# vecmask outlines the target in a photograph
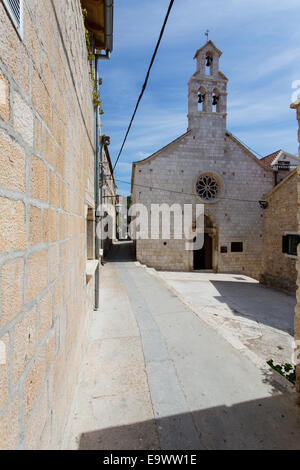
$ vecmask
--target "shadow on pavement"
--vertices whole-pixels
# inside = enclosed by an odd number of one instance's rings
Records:
[[[219,302],[226,303],[238,316],[243,316],[285,332],[293,336],[294,332],[294,310],[296,303],[295,297],[258,284],[244,282],[234,282],[212,281],[210,282],[220,294],[220,297],[216,297]]]
[[[258,449],[273,450],[277,449],[288,450],[300,449],[300,410],[294,394],[286,394],[237,404],[230,407],[225,405],[170,417],[90,432],[80,435],[79,450],[197,450],[203,449],[212,450],[254,450]],[[180,441],[188,442],[188,436],[180,435],[180,430],[184,429],[184,421],[192,417],[197,430],[200,442],[199,449],[187,445],[180,447]],[[194,436],[190,436],[191,442],[195,442]]]
[[[107,255],[104,260],[104,264],[115,262],[132,262],[136,261],[136,253],[135,246],[134,242],[130,241],[119,241],[121,242],[117,242],[111,246],[109,253]]]

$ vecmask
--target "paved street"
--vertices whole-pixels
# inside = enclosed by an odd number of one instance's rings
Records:
[[[156,272],[155,274],[164,280],[168,286],[177,294],[184,303],[190,306],[197,315],[214,328],[240,349],[247,349],[266,362],[272,359],[277,363],[283,364],[292,362],[294,327],[294,311],[296,303],[296,297],[259,284],[256,280],[243,275],[219,274],[207,273],[165,272]]]
[[[284,387],[274,372],[259,368],[243,352],[235,348],[214,329],[198,316],[157,278],[141,267],[130,256],[130,244],[115,245],[112,258],[104,267],[102,275],[101,308],[94,316],[87,353],[65,446],[71,449],[300,449],[300,413],[293,390]]]

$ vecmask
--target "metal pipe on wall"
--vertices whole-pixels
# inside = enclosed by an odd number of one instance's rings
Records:
[[[104,0],[105,16],[105,29],[106,33],[105,42],[105,48],[108,54],[112,52],[113,50],[113,18],[114,4],[113,0]]]
[[[95,173],[95,258],[98,262],[97,269],[95,273],[95,310],[99,310],[100,284],[100,239],[98,235],[100,232],[101,215],[99,211],[100,207],[100,196],[99,192],[100,190],[99,167],[99,159],[100,147],[99,143],[100,139],[99,112],[99,106],[96,106],[95,109]],[[94,63],[95,69],[95,79],[97,84],[97,88],[99,87],[98,78],[98,57],[96,54]]]
[[[95,216],[96,220],[95,235],[95,258],[99,263],[95,275],[95,310],[99,310],[100,300],[100,266],[102,243],[102,238],[98,236],[101,232],[101,217],[100,208],[102,207],[103,197],[103,137],[100,141],[99,105],[95,110],[95,189],[95,203],[96,207]],[[98,63],[99,59],[109,59],[113,48],[113,20],[114,0],[104,0],[105,32],[105,46],[106,54],[104,55],[95,51],[95,60],[94,64],[95,68],[95,78],[98,90],[99,86]],[[100,165],[101,167],[101,183],[100,180]]]

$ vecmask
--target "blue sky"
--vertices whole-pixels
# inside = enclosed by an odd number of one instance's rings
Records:
[[[295,111],[290,109],[293,81],[300,80],[300,37],[299,20],[300,0],[176,0],[151,74],[149,83],[115,175],[118,180],[130,181],[132,162],[145,158],[185,132],[187,128],[187,82],[195,70],[194,52],[205,43],[205,30],[210,29],[210,38],[223,53],[219,68],[229,79],[228,114],[227,129],[263,156],[281,148],[293,154],[297,154],[297,125]],[[103,79],[101,90],[104,112],[103,121],[103,132],[111,137],[110,153],[113,163],[117,156],[145,77],[170,0],[115,0],[114,49],[111,60],[100,62],[100,75]],[[130,194],[130,186],[117,182],[120,194]]]

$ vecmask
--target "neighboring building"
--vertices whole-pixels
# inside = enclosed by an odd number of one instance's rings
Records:
[[[261,159],[261,162],[266,166],[274,170],[275,185],[279,184],[282,180],[288,176],[291,172],[297,168],[298,164],[298,158],[295,156],[283,151],[284,150],[279,150]]]
[[[263,197],[267,202],[267,207],[264,214],[264,221],[265,225],[264,236],[264,270],[261,280],[264,284],[290,292],[295,292],[297,275],[296,265],[297,259],[297,246],[300,240],[298,233],[297,211],[298,207],[297,184],[297,171],[294,170],[279,184],[272,189],[268,194]]]
[[[94,87],[91,81],[81,4],[79,0],[25,0],[3,0],[0,4],[0,201],[0,385],[0,449],[60,449],[77,381],[86,341],[87,332],[94,306],[95,284],[94,270],[97,266],[95,259],[95,170],[94,166],[95,152],[95,113],[92,96]],[[84,2],[90,20],[93,24],[94,36],[98,49],[105,49],[108,55],[108,12],[101,0],[97,2]],[[100,13],[93,18],[90,3]]]
[[[158,269],[171,270],[212,270],[216,272],[230,272],[247,274],[259,279],[262,269],[262,262],[264,245],[263,238],[264,227],[263,210],[259,203],[263,194],[271,190],[274,185],[274,170],[266,167],[243,144],[226,130],[227,106],[227,86],[228,80],[219,69],[219,61],[221,53],[211,41],[196,52],[197,70],[189,82],[188,105],[188,131],[183,135],[145,160],[133,164],[132,189],[132,202],[144,204],[151,214],[151,204],[190,204],[205,203],[205,244],[203,249],[195,252],[185,250],[185,240],[136,240],[137,259],[141,262]]]
[[[300,403],[300,300],[299,296],[300,278],[300,268],[299,259],[300,249],[298,244],[297,250],[298,250],[297,272],[298,270],[297,283],[298,288],[297,295],[297,299],[298,301],[295,310],[295,322],[294,326],[295,332],[295,347],[296,345],[295,355],[297,359],[296,370],[296,386],[298,394],[299,401]],[[298,131],[299,153],[300,158],[300,98],[296,102],[291,105],[291,108],[296,110],[296,118],[298,122]],[[300,182],[299,178],[300,174],[300,168],[298,165],[297,171],[298,177],[297,182],[298,196],[297,201],[298,201],[297,205],[298,227],[298,233],[300,233]]]
[[[117,198],[116,206],[117,210],[117,236],[119,240],[127,240],[128,238],[128,214],[129,204],[130,198],[123,196],[118,195]]]
[[[117,188],[114,177],[112,164],[108,147],[110,143],[110,138],[106,136],[102,136],[101,156],[100,161],[100,187],[101,195],[100,200],[102,200],[103,204],[109,205],[113,212],[110,216],[112,220],[111,221],[110,225],[112,232],[109,237],[104,240],[103,245],[103,258],[107,255],[110,249],[112,244],[117,238],[116,233],[116,222],[115,224],[116,216],[115,208],[116,200],[116,192]],[[105,212],[105,216],[109,215]]]

